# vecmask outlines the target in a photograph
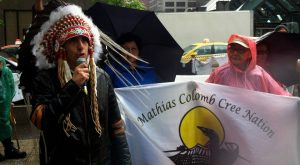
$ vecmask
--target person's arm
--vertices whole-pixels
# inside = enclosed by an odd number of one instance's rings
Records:
[[[131,161],[129,149],[127,142],[127,140],[125,134],[125,126],[121,116],[115,93],[113,87],[109,78],[107,74],[106,76],[106,80],[108,83],[108,98],[109,114],[108,116],[110,117],[109,120],[110,125],[112,142],[112,164],[124,165],[128,165],[131,164]]]
[[[10,92],[11,92],[10,95],[10,101],[12,101],[14,96],[15,96],[16,89],[15,88],[15,84],[12,71],[11,70],[7,68],[8,70],[8,77]]]
[[[211,73],[209,77],[205,82],[210,83],[217,83],[215,82],[216,72],[215,71]]]
[[[33,6],[32,7],[32,22],[34,22],[36,15],[37,15],[43,11],[44,10],[43,1],[44,0],[35,0],[35,2]]]
[[[43,0],[35,0],[35,5],[34,6],[35,12],[38,12],[36,13],[43,11],[44,9]]]
[[[47,71],[43,71],[38,74],[35,79],[33,83],[33,97],[32,102],[33,108],[31,116],[31,120],[33,124],[42,130],[51,128],[56,125],[60,122],[60,117],[69,113],[73,108],[74,104],[78,103],[81,98],[85,95],[82,89],[80,84],[83,84],[84,81],[86,81],[82,76],[82,72],[78,71],[78,67],[76,67],[73,75],[73,79],[67,82],[64,86],[60,88],[60,84],[55,75],[56,70]],[[78,66],[80,67],[86,64],[82,64]]]

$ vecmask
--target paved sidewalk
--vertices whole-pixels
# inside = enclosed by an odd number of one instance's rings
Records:
[[[27,154],[26,158],[22,159],[11,159],[0,162],[0,165],[39,165],[39,148],[38,142],[39,134],[39,130],[34,126],[32,124],[29,120],[29,116],[31,109],[26,110],[26,108],[20,107],[16,107],[14,110],[14,115],[17,123],[15,128],[13,132],[13,142],[15,147],[17,148],[17,142],[15,137],[17,136],[19,140],[20,149],[21,151],[25,151]],[[3,156],[4,154],[4,149],[2,144],[0,142],[0,152]]]
[[[20,145],[20,149],[21,151],[25,151],[27,154],[26,158],[22,159],[9,159],[4,161],[0,163],[2,165],[39,165],[38,143],[38,139],[26,139],[22,140],[19,140]],[[4,154],[3,147],[1,144],[0,149],[0,153],[3,154]],[[13,140],[15,148],[16,146],[17,148],[17,144],[15,140]]]

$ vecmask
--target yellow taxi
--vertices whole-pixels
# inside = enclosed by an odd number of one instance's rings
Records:
[[[181,63],[185,64],[190,62],[192,58],[195,58],[200,61],[206,61],[209,57],[213,56],[215,57],[222,56],[226,56],[227,50],[227,43],[221,42],[207,42],[203,41],[205,42],[198,42],[188,46],[189,47],[184,48],[184,52],[182,57],[181,58]]]

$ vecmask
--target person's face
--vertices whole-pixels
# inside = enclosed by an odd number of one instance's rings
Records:
[[[89,43],[87,38],[85,37],[80,36],[69,39],[64,45],[64,46],[66,53],[66,59],[68,63],[71,70],[75,70],[73,69],[77,66],[77,62],[76,62],[79,57],[83,58],[87,58],[88,57],[88,53]]]
[[[287,33],[287,30],[285,28],[281,28],[276,32],[280,32]]]
[[[246,69],[248,65],[250,60],[251,60],[251,53],[249,48],[246,48],[238,44],[237,44],[234,43],[229,45],[229,58],[232,64],[241,69],[244,70]]]
[[[128,41],[130,42],[125,42],[122,46],[123,48],[136,57],[139,57],[139,50],[137,45],[135,41]],[[131,63],[135,63],[136,61],[136,59],[131,57],[132,56],[126,55],[126,57]]]
[[[258,46],[257,47],[257,63],[258,65],[263,67],[265,66],[268,55],[268,49],[266,45],[260,45]]]

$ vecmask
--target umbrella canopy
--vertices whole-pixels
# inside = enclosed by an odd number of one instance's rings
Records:
[[[299,78],[300,80],[299,74],[296,69],[297,61],[300,57],[300,34],[292,33],[284,33],[272,32],[259,38],[257,41],[257,45],[263,44],[267,45],[269,52],[267,60],[267,68],[265,68],[275,79],[287,86],[299,83]]]
[[[141,58],[150,63],[155,69],[160,78],[164,81],[174,81],[179,69],[181,68],[180,59],[183,52],[182,48],[176,42],[156,16],[154,12],[138,10],[134,9],[126,8],[99,3],[95,3],[91,8],[86,11],[87,15],[91,16],[94,22],[99,28],[103,32],[108,35],[115,41],[122,34],[127,32],[131,32],[138,36],[142,39],[142,49],[140,54]]]

